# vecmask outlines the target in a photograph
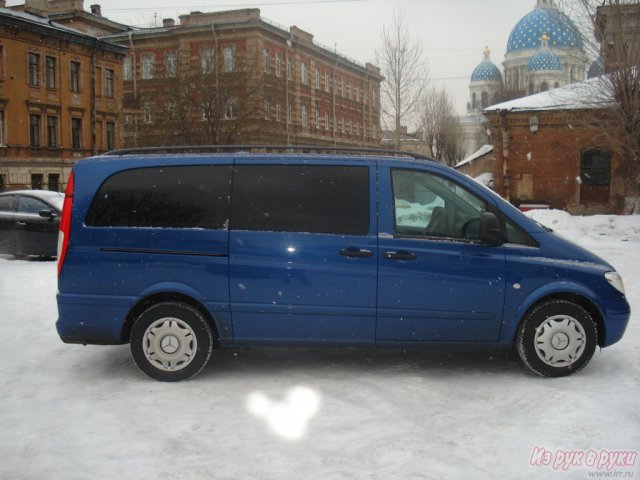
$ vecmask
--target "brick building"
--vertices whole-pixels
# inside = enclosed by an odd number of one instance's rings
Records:
[[[162,27],[137,30],[111,35],[106,39],[131,48],[124,66],[125,146],[146,146],[170,144],[307,144],[378,147],[380,143],[380,70],[372,64],[362,65],[318,44],[311,34],[296,27],[287,30],[261,18],[258,8],[211,13],[194,12],[180,16],[178,25],[171,19],[164,19]]]
[[[5,8],[5,1],[0,1],[0,189],[35,188],[63,189],[71,167],[77,159],[122,146],[122,134],[120,126],[123,58],[127,50],[121,46],[101,41],[96,37],[51,21],[48,17],[48,5],[46,1],[28,1],[23,12]]]
[[[625,195],[624,170],[621,159],[607,147],[607,136],[595,128],[592,120],[602,107],[589,103],[600,80],[595,78],[587,81],[489,107],[484,113],[489,117],[494,149],[494,189],[513,204],[544,204],[557,209],[565,209],[572,213],[619,213],[623,209]]]

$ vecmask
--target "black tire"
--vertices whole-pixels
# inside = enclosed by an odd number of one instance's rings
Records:
[[[596,324],[590,314],[582,306],[567,300],[551,300],[538,305],[528,312],[521,325],[517,337],[516,344],[519,355],[525,366],[540,376],[555,377],[567,376],[580,370],[586,366],[594,354],[598,340]]]
[[[147,375],[157,380],[170,382],[186,380],[198,374],[207,364],[211,355],[214,341],[211,327],[200,311],[187,304],[175,302],[166,302],[151,306],[140,315],[133,325],[130,340],[130,349],[136,365]]]

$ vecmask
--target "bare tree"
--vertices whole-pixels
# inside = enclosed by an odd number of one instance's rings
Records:
[[[392,127],[395,134],[394,138],[395,148],[400,150],[400,142],[402,126],[414,120],[428,76],[428,68],[424,59],[422,43],[418,37],[412,37],[402,16],[396,11],[389,26],[384,26],[382,34],[382,45],[376,52],[376,60],[385,79],[381,86],[383,120],[388,129]]]
[[[257,55],[250,51],[238,52],[234,50],[226,55],[212,41],[210,58],[203,58],[196,64],[192,64],[188,58],[180,58],[174,69],[167,70],[167,75],[157,82],[156,90],[147,94],[147,98],[141,101],[151,106],[153,121],[145,124],[141,132],[141,143],[147,145],[182,145],[231,144],[253,124],[257,121],[258,117],[261,86]]]
[[[625,199],[624,214],[640,213],[640,0],[560,0],[559,7],[574,17],[583,33],[583,42],[588,53],[594,59],[600,56],[604,62],[605,74],[593,81],[592,92],[584,103],[589,109],[583,120],[593,131],[593,141],[606,145],[613,153],[623,160],[625,177]]]
[[[453,100],[445,88],[430,87],[422,100],[421,127],[423,138],[430,148],[433,157],[448,165],[453,166],[464,158],[463,139],[462,127],[457,117]]]

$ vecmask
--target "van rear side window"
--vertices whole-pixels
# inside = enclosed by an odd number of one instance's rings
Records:
[[[369,168],[356,166],[282,165],[241,165],[236,167],[233,191],[231,228],[235,230],[249,230],[320,233],[354,235],[366,235],[369,231],[370,201]]]
[[[228,225],[230,188],[231,184],[232,166],[216,166],[188,166],[134,169],[118,173],[106,180],[97,193],[85,219],[85,225],[96,227],[131,227],[223,229]]]

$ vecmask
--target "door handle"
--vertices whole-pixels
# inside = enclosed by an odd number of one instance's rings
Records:
[[[394,251],[390,251],[383,254],[385,259],[394,260],[415,260],[418,256],[414,253],[406,251],[400,251],[396,252]]]
[[[22,227],[27,226],[27,223],[18,221],[16,223],[17,226],[21,226]]]
[[[352,258],[357,258],[370,257],[374,255],[370,250],[357,248],[358,247],[349,247],[339,251],[340,255]]]

